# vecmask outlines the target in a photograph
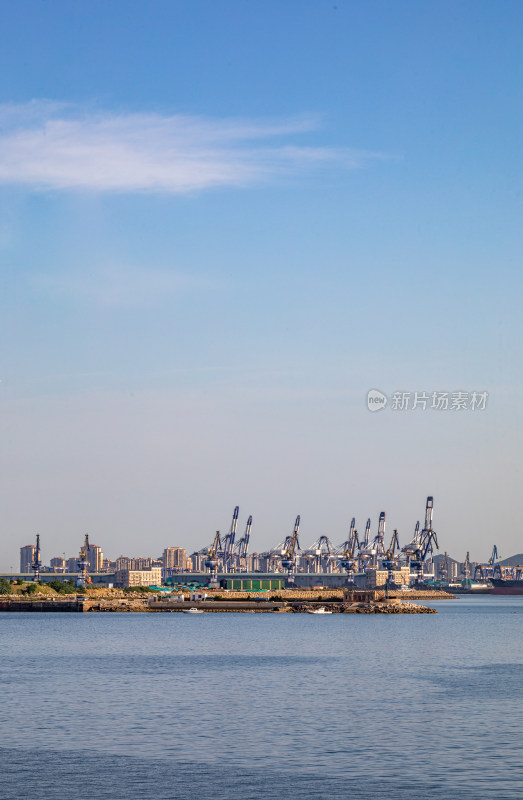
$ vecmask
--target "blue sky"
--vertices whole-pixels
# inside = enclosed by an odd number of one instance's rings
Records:
[[[282,540],[300,512],[304,544],[324,534],[341,543],[353,514],[361,527],[383,509],[406,542],[429,494],[435,496],[435,523],[443,547],[456,557],[486,558],[495,542],[503,555],[523,551],[517,521],[521,465],[521,73],[520,36],[523,12],[519,2],[197,2],[33,2],[4,4],[0,46],[0,253],[2,270],[0,375],[3,568],[18,564],[18,547],[41,533],[45,557],[77,551],[86,530],[108,555],[158,553],[167,545],[204,547],[217,527],[225,528],[235,505],[254,518],[252,541],[258,550]],[[384,391],[489,391],[488,408],[473,412],[367,412],[365,397],[371,387]]]

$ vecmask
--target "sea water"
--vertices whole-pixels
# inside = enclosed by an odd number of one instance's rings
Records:
[[[477,596],[431,603],[438,615],[327,615],[213,613],[193,616],[179,613],[135,614],[1,613],[0,800],[43,799],[155,800],[220,798],[246,800],[350,798],[357,800],[412,800],[463,798],[506,800],[523,797],[523,652],[523,597]]]

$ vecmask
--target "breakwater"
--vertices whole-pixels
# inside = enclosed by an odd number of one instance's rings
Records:
[[[0,599],[0,612],[81,612],[85,611],[86,602],[83,598],[51,599],[20,599]]]
[[[253,600],[241,599],[186,601],[165,598],[93,599],[84,598],[64,599],[8,599],[0,600],[0,612],[36,612],[117,613],[182,613],[190,608],[195,608],[208,613],[307,613],[322,606],[333,613],[399,614],[436,613],[434,609],[406,601],[393,598],[360,597],[356,598],[331,598],[327,601],[294,597],[290,599],[273,601],[259,599]]]

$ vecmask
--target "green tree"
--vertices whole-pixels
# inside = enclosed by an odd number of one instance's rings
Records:
[[[131,586],[123,588],[123,593],[154,593],[156,590],[148,586]]]
[[[0,594],[11,594],[13,590],[11,585],[9,581],[8,580],[4,578],[0,578]]]
[[[64,581],[58,580],[56,579],[49,582],[48,585],[59,594],[76,594],[76,588],[72,580]]]

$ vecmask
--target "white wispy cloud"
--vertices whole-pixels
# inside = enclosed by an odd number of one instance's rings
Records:
[[[295,139],[318,128],[318,121],[310,117],[273,120],[211,119],[182,115],[163,115],[156,113],[121,113],[86,110],[49,101],[37,101],[22,105],[0,104],[0,183],[26,186],[35,189],[70,190],[89,190],[101,192],[151,192],[184,193],[217,187],[241,187],[270,181],[275,177],[327,166],[346,169],[357,169],[379,154],[339,147],[299,145]]]
[[[198,276],[172,269],[153,267],[142,267],[131,265],[105,264],[91,267],[82,271],[62,271],[45,274],[33,274],[29,280],[34,289],[59,297],[74,298],[110,308],[129,308],[141,306],[155,305],[160,301],[182,296],[194,291],[217,291],[218,287],[215,281],[206,277]]]

